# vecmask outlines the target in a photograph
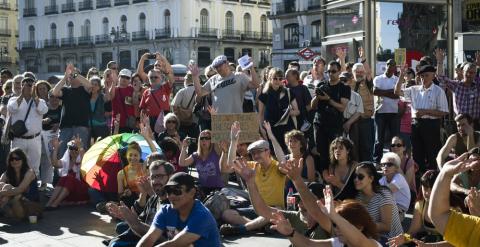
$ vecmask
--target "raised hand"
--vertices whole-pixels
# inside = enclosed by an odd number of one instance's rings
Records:
[[[241,159],[236,159],[238,160],[234,160],[233,169],[247,182],[255,178],[255,170],[249,167],[248,166],[245,160]]]
[[[188,68],[191,73],[193,77],[198,77],[199,75],[199,69],[197,65],[198,64],[190,64],[189,63]]]
[[[340,59],[344,61],[346,57],[346,53],[345,49],[344,49],[340,47],[339,46],[336,50],[336,56]]]
[[[270,123],[268,121],[264,121],[263,124],[263,126],[265,130],[268,135],[268,136],[272,136],[273,134],[272,132]]]
[[[240,126],[240,122],[236,121],[232,124],[230,132],[230,139],[236,141],[238,141],[240,136],[241,129]]]
[[[436,48],[434,52],[435,58],[436,56],[437,63],[443,63],[445,56],[445,50],[440,48]]]
[[[76,146],[77,148],[81,148],[83,146],[82,144],[82,140],[79,135],[76,135],[72,140]]]
[[[328,184],[325,189],[323,191],[324,196],[325,204],[321,204],[323,203],[319,200],[317,200],[317,204],[320,208],[323,213],[329,216],[335,215],[336,213],[334,204],[334,200],[332,191],[330,186]]]
[[[469,192],[467,197],[466,198],[466,204],[469,209],[471,215],[480,216],[480,191],[476,190],[476,188],[474,187],[472,187]]]
[[[274,213],[272,213],[272,217],[270,220],[270,221],[273,225],[272,224],[271,229],[277,230],[280,234],[284,235],[288,235],[291,234],[294,229],[293,228],[288,220],[284,217],[282,212],[281,211],[277,211]]]
[[[296,162],[292,160],[287,160],[284,166],[279,166],[280,171],[285,174],[292,180],[296,180],[300,179],[301,181],[301,175],[303,168],[303,158],[301,158]]]
[[[109,214],[112,216],[121,220],[125,220],[121,212],[120,213],[119,205],[117,203],[113,202],[110,202],[106,204],[106,208]]]
[[[387,244],[391,247],[399,247],[403,245],[406,241],[404,236],[405,235],[401,234],[397,236],[392,238],[389,238]]]
[[[64,74],[67,78],[71,78],[70,77],[74,72],[75,69],[73,64],[72,63],[68,63],[65,70],[65,74]]]
[[[54,137],[56,138],[53,138],[50,142],[52,146],[53,150],[58,150],[62,142],[63,141],[60,141],[58,137]]]
[[[209,105],[208,107],[207,105],[207,109],[211,116],[212,115],[215,115],[219,112],[217,111],[218,109],[214,107]]]
[[[137,179],[136,184],[139,189],[140,193],[147,194],[152,194],[150,193],[154,190],[153,189],[151,185],[150,180],[148,176],[142,176],[138,178]]]
[[[455,159],[447,162],[442,169],[442,172],[444,172],[447,174],[454,175],[458,173],[467,171],[473,168],[475,167],[473,166],[478,166],[480,162],[473,161],[469,161],[468,158],[469,154],[468,153],[464,153]]]

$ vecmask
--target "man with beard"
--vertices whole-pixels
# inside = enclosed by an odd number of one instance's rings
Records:
[[[220,247],[220,238],[215,219],[208,209],[198,200],[194,199],[197,191],[193,177],[183,172],[179,172],[170,177],[165,187],[165,192],[170,203],[162,206],[157,213],[148,232],[144,235],[137,245],[139,247],[153,246],[159,239],[162,243],[156,246],[186,246],[209,247]]]
[[[125,221],[128,224],[129,228],[118,236],[110,241],[109,241],[108,246],[114,247],[115,246],[135,246],[142,236],[146,234],[153,220],[158,208],[163,204],[167,203],[164,187],[168,180],[175,170],[172,164],[162,160],[155,160],[149,166],[149,178],[144,177],[139,179],[139,187],[153,195],[142,205],[142,199],[137,200],[132,208],[130,209],[121,201],[121,205],[113,204],[108,204],[107,208],[110,214],[115,217]]]
[[[445,144],[441,149],[436,158],[439,169],[441,169],[452,149],[456,150],[455,151],[455,156],[457,157],[471,149],[475,147],[480,147],[480,131],[474,131],[473,124],[473,120],[471,116],[467,114],[460,114],[455,117],[458,132],[451,135],[447,140]]]

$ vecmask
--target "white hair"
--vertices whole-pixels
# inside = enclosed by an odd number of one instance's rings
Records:
[[[356,71],[357,69],[362,68],[364,70],[365,70],[364,65],[361,63],[355,63],[352,68],[352,72]]]
[[[394,160],[393,164],[398,168],[400,168],[401,163],[401,159],[400,158],[396,153],[392,152],[388,152],[384,154],[381,160],[382,163],[387,161]]]
[[[163,121],[164,126],[166,129],[166,125],[168,120],[172,120],[176,121],[177,125],[176,123],[176,129],[178,130],[180,126],[180,122],[178,117],[173,113],[169,113],[165,115]]]

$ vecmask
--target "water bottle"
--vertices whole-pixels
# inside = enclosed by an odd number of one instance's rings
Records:
[[[293,188],[289,188],[289,191],[287,195],[287,210],[290,211],[296,211],[296,199],[294,195],[293,194]]]

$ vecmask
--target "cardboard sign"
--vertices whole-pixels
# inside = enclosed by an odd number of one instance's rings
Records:
[[[406,49],[404,48],[398,48],[394,50],[395,57],[395,61],[398,66],[401,66],[406,63]]]
[[[231,126],[235,121],[239,121],[241,130],[239,143],[252,142],[260,139],[258,117],[257,113],[242,113],[240,114],[218,114],[212,115],[212,142],[217,143],[221,141],[230,141],[230,132]]]

